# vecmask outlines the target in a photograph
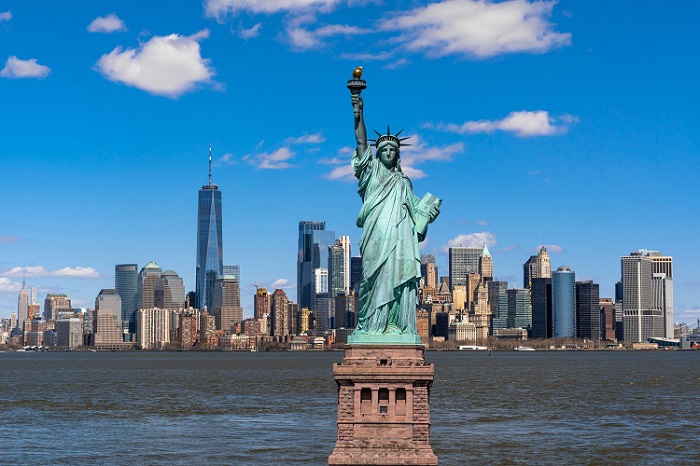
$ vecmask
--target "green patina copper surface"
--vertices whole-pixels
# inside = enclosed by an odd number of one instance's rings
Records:
[[[357,147],[352,159],[352,165],[358,181],[358,192],[363,202],[356,224],[363,229],[360,244],[363,268],[359,296],[358,326],[348,340],[348,344],[420,344],[416,323],[417,293],[420,276],[420,257],[418,243],[426,234],[427,224],[433,221],[439,213],[440,200],[431,195],[426,195],[422,201],[413,192],[411,181],[400,169],[400,148],[402,139],[387,130],[387,134],[379,134],[376,143],[376,156],[368,144],[363,114],[363,100],[359,93],[351,90],[355,119]]]

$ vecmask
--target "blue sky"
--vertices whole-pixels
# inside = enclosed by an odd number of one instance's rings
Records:
[[[213,144],[214,180],[223,192],[224,263],[241,265],[244,315],[251,315],[253,283],[270,288],[283,287],[294,300],[298,220],[326,220],[327,228],[351,237],[355,255],[360,233],[354,222],[361,204],[348,165],[354,140],[352,109],[346,83],[354,66],[363,65],[368,87],[363,93],[368,127],[402,129],[414,145],[402,151],[402,164],[419,196],[428,190],[443,199],[442,213],[430,230],[422,251],[437,254],[441,275],[447,275],[447,248],[451,245],[480,245],[485,239],[492,253],[496,277],[521,286],[522,265],[541,243],[547,244],[554,266],[569,265],[579,278],[600,282],[602,296],[611,297],[620,273],[620,256],[644,247],[674,256],[675,320],[690,322],[700,318],[700,273],[697,265],[699,147],[697,4],[690,2],[624,2],[586,1],[554,2],[445,0],[440,2],[348,0],[83,1],[64,3],[0,0],[0,163],[0,318],[11,315],[24,273],[28,286],[38,286],[40,303],[47,292],[66,292],[77,306],[92,306],[100,289],[113,287],[114,264],[153,261],[185,278],[187,290],[194,288],[197,191],[207,180],[208,146]]]

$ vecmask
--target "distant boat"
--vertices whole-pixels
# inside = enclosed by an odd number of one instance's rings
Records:
[[[488,347],[484,346],[468,345],[460,345],[458,350],[469,351],[469,350],[476,351],[484,351],[488,350]]]
[[[514,348],[514,351],[536,351],[534,348],[530,347],[523,346],[519,346]]]

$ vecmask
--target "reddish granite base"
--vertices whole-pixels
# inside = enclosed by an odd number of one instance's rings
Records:
[[[334,364],[334,377],[338,386],[338,433],[336,446],[329,459],[329,465],[437,465],[438,461],[431,448],[429,434],[430,421],[429,396],[434,374],[434,367],[425,363],[423,345],[348,345],[343,364]]]

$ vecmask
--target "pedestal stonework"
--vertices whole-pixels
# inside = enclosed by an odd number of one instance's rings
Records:
[[[336,447],[329,458],[329,465],[437,465],[438,461],[431,448],[429,435],[430,421],[429,397],[434,375],[434,365],[425,363],[423,345],[347,345],[343,364],[334,364],[334,375],[338,388],[338,431]]]

